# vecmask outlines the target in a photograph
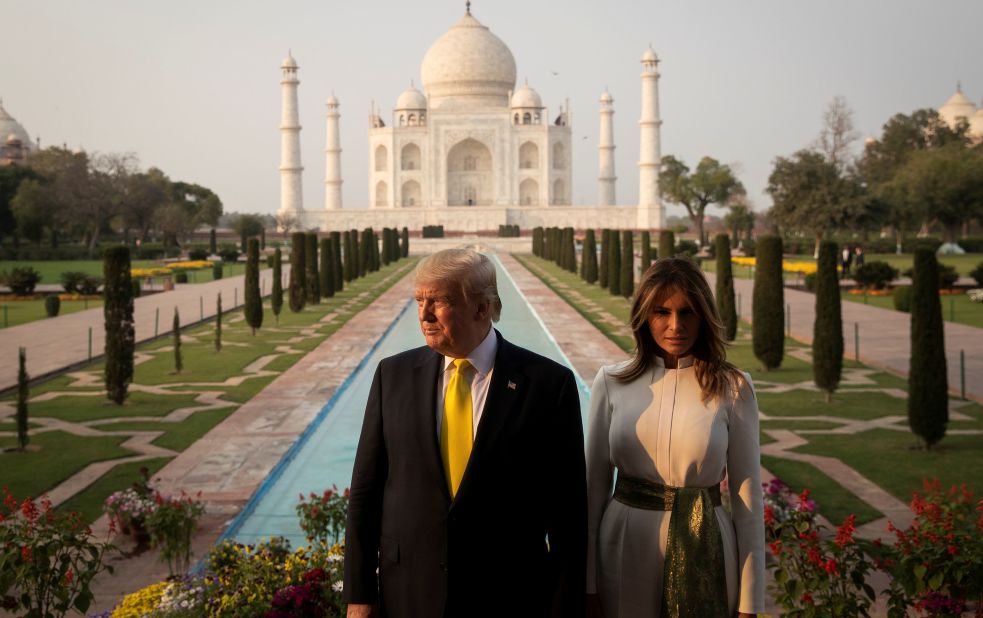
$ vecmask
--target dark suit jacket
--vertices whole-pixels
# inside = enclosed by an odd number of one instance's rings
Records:
[[[437,379],[444,357],[424,346],[382,360],[377,367],[368,401],[354,466],[346,538],[344,600],[348,603],[379,603],[383,617],[416,618],[583,616],[584,610],[586,535],[586,498],[583,435],[576,382],[570,369],[508,342],[496,331],[498,346],[491,383],[466,472],[454,501],[450,497],[441,461],[436,420]]]

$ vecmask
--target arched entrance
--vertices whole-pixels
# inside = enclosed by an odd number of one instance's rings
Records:
[[[451,206],[487,205],[492,203],[493,183],[492,155],[488,147],[474,139],[468,138],[451,148],[447,156],[447,203]]]

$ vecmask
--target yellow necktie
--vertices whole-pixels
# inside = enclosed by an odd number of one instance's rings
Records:
[[[465,371],[472,365],[465,359],[455,359],[453,362],[455,370],[450,379],[446,389],[440,435],[441,456],[452,499],[456,495],[471,453],[473,441],[473,418],[470,385]]]

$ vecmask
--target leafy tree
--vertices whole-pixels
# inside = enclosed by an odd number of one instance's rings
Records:
[[[634,292],[634,253],[633,234],[629,229],[622,232],[622,251],[620,261],[620,280],[619,285],[621,293],[625,298],[630,298]]]
[[[831,402],[834,393],[841,379],[844,347],[840,292],[837,268],[839,250],[836,242],[824,241],[820,246],[815,287],[815,311],[814,332],[812,348],[814,381],[817,387],[825,393],[827,403]]]
[[[331,236],[320,239],[320,261],[318,273],[320,290],[323,296],[329,298],[334,296],[333,277],[333,267],[332,262],[334,255],[333,249],[331,247]]]
[[[18,191],[21,182],[30,179],[38,179],[38,174],[31,168],[18,165],[0,166],[0,244],[6,236],[13,236],[16,241],[17,222],[11,208],[11,202]]]
[[[704,231],[704,216],[707,207],[712,204],[723,206],[734,196],[746,193],[744,188],[729,166],[721,163],[711,157],[703,157],[693,172],[681,161],[670,155],[663,157],[659,177],[659,186],[662,197],[668,201],[684,206],[691,219],[698,230],[701,246],[706,244],[706,237]]]
[[[209,255],[217,255],[217,233],[215,228],[211,228],[209,235]]]
[[[263,323],[263,307],[259,284],[259,241],[253,237],[248,243],[245,282],[244,314],[247,324],[251,327],[253,337]]]
[[[755,224],[755,214],[749,207],[746,199],[744,200],[735,200],[729,206],[728,212],[724,217],[723,222],[727,229],[731,231],[733,245],[737,246],[742,237],[742,231],[744,240],[750,240],[752,231]]]
[[[675,236],[673,230],[662,230],[660,234],[658,252],[658,258],[674,257],[676,251],[675,242]]]
[[[144,242],[148,241],[155,224],[157,211],[164,205],[171,203],[173,190],[171,181],[159,168],[151,167],[144,173],[131,174],[127,179],[125,190],[121,201],[120,210],[124,234],[130,229],[136,230],[138,239]]]
[[[221,294],[220,291],[217,295],[216,304],[216,312],[215,331],[214,346],[216,352],[220,352],[222,348],[222,305]]]
[[[277,230],[285,233],[289,233],[297,227],[298,221],[295,215],[290,212],[279,212],[275,215],[275,219]]]
[[[911,298],[911,350],[909,376],[908,413],[909,426],[924,448],[929,449],[945,436],[948,420],[948,391],[943,320],[939,292],[938,261],[932,250],[922,248],[915,251]]]
[[[305,255],[306,237],[305,232],[294,232],[291,238],[290,270],[289,295],[289,307],[292,312],[297,313],[303,310],[306,303],[306,282],[305,277],[306,259]]]
[[[616,296],[621,294],[621,248],[618,230],[610,230],[608,253],[608,288],[610,293]]]
[[[861,215],[863,205],[862,188],[857,178],[845,175],[832,163],[826,160],[822,154],[802,149],[790,158],[778,157],[768,182],[766,190],[773,198],[773,206],[770,212],[771,219],[785,231],[807,231],[814,235],[817,252],[822,239],[836,230],[845,229],[856,223]]]
[[[726,341],[733,341],[736,337],[738,322],[738,317],[736,313],[736,307],[729,237],[725,234],[718,234],[715,239],[716,269],[715,298],[717,308],[723,327],[723,334]]]
[[[587,283],[592,284],[597,283],[598,275],[597,250],[594,229],[587,229],[583,248],[582,263],[582,277]]]
[[[179,374],[183,371],[183,358],[181,348],[181,325],[179,311],[175,305],[172,325],[173,335],[174,368],[174,373]]]
[[[826,160],[841,172],[845,171],[851,163],[852,159],[850,149],[860,136],[859,132],[854,129],[853,112],[843,96],[837,96],[828,104],[823,116],[823,126],[814,146],[815,150],[824,156]]]
[[[644,230],[641,232],[640,243],[640,253],[641,257],[640,268],[640,273],[645,273],[648,269],[653,261],[650,234],[649,230]]]
[[[131,278],[130,257],[129,249],[124,246],[114,246],[105,250],[103,259],[105,352],[104,377],[108,399],[119,405],[123,404],[127,396],[129,384],[132,380],[134,372],[135,335],[133,289]]]
[[[599,270],[599,284],[601,288],[608,288],[609,282],[608,278],[609,274],[609,262],[611,230],[607,229],[602,229],[602,241]]]
[[[768,371],[780,367],[784,354],[784,293],[782,273],[782,239],[777,236],[764,236],[758,239],[756,247],[756,265],[753,289],[753,309],[752,338],[754,355],[761,361],[763,370]]]
[[[53,230],[56,204],[53,189],[39,179],[28,178],[20,182],[19,188],[10,202],[10,213],[20,235],[32,242],[40,245],[43,239],[45,230],[51,226]]]
[[[271,308],[277,323],[279,322],[279,316],[282,309],[283,301],[282,272],[282,254],[281,250],[278,246],[275,250],[273,258],[273,277],[271,297]]]
[[[21,451],[25,450],[29,442],[28,429],[29,376],[26,370],[26,350],[23,346],[18,348],[18,383],[15,415],[18,447]]]
[[[240,239],[248,239],[259,236],[263,230],[263,224],[262,220],[259,216],[251,214],[241,214],[235,220],[233,227],[234,231],[240,235]],[[246,252],[246,243],[242,243],[241,251]]]
[[[319,304],[321,295],[319,283],[318,262],[318,238],[316,233],[310,233],[306,235],[305,262],[306,302],[312,305]]]

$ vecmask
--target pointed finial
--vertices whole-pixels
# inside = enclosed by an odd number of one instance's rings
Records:
[[[470,15],[471,13],[471,2],[472,1],[468,0],[466,2],[466,11],[467,15]]]
[[[957,80],[957,92],[961,93],[961,80]]]

